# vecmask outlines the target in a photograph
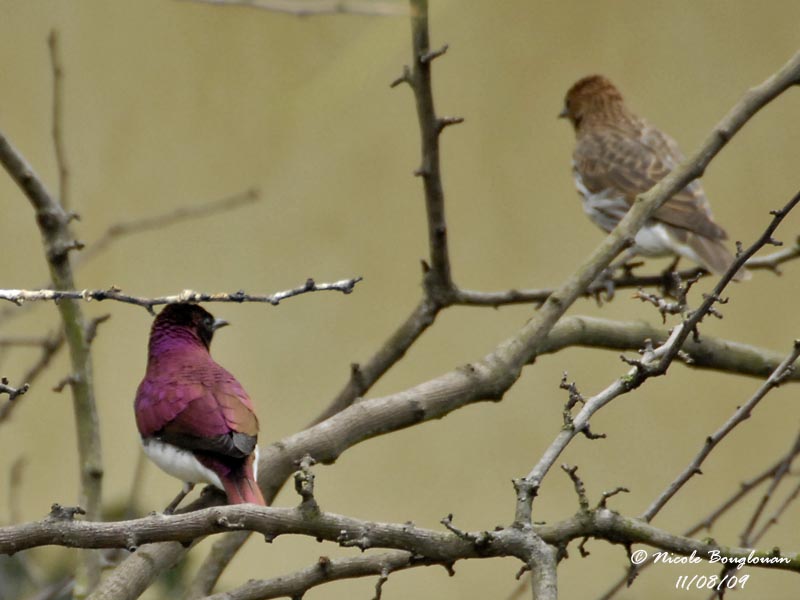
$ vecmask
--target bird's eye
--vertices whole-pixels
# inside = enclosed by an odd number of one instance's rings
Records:
[[[203,321],[204,326],[209,329],[213,329],[214,322],[213,318],[209,317],[205,317]]]

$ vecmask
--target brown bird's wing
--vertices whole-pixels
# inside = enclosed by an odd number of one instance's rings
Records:
[[[573,157],[575,170],[590,193],[599,193],[614,189],[630,206],[636,196],[650,189],[678,165],[682,158],[674,141],[658,130],[642,122],[638,134],[610,128],[582,132],[577,141]],[[712,221],[708,201],[698,181],[693,181],[661,206],[654,215],[653,219],[711,239],[721,240],[727,237],[723,229]]]

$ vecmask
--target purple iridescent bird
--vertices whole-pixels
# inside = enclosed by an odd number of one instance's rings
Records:
[[[214,331],[229,323],[215,318],[200,306],[189,304],[172,304],[164,308],[154,321],[149,340],[147,371],[138,388],[134,405],[137,424],[146,455],[167,473],[187,483],[186,494],[195,483],[206,482],[226,492],[230,504],[249,503],[266,505],[256,482],[258,452],[257,443],[258,421],[248,394],[231,374],[212,359],[209,348]],[[180,495],[170,508],[180,502]]]

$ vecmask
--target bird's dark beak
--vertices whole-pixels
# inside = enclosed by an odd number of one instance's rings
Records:
[[[569,114],[566,106],[564,106],[557,116],[557,118],[561,119],[562,118],[568,118]]]
[[[220,328],[230,325],[231,324],[227,321],[223,319],[215,319],[215,320],[212,327],[212,331],[215,331]]]

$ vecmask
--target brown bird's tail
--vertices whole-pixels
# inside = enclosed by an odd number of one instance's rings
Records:
[[[241,469],[231,473],[227,476],[220,478],[228,498],[228,503],[233,504],[250,503],[262,506],[267,505],[254,477],[254,461],[252,455],[247,458]]]
[[[734,256],[729,251],[721,241],[698,235],[690,234],[688,244],[701,260],[702,266],[713,273],[722,274],[730,267],[734,260]],[[734,281],[745,281],[751,279],[751,273],[743,267],[738,271],[734,277]]]

